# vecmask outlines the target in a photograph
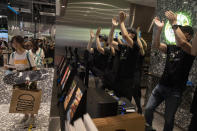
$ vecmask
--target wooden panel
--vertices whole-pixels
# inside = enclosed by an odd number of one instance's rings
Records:
[[[148,32],[148,30],[151,24],[154,17],[155,12],[155,8],[153,7],[144,6],[135,4],[131,4],[130,7],[130,23],[131,23],[133,11],[134,8],[136,8],[135,17],[135,19],[133,27],[136,28],[139,26],[141,27],[141,31],[144,32]]]
[[[111,117],[99,118],[93,119],[93,121],[97,127],[99,131],[115,131],[119,130],[126,131],[144,131],[145,129],[145,120],[143,116],[136,113],[129,113],[131,114],[120,115]]]

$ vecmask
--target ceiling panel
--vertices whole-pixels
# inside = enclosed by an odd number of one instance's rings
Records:
[[[128,2],[140,5],[143,5],[151,7],[156,7],[157,1],[158,0],[127,0]]]
[[[116,16],[117,17],[119,12],[123,10],[129,14],[130,9],[129,2],[125,1],[115,0],[88,0],[69,0],[67,6],[65,13],[63,17],[58,17],[57,20],[58,23],[63,24],[75,26],[91,28],[98,27],[96,26],[101,25],[104,27],[108,27],[111,25],[111,21],[112,17]]]
[[[130,13],[131,15],[133,10],[130,11],[130,8],[133,9],[132,6],[133,4],[136,8],[136,17],[138,17],[139,18],[135,18],[134,26],[138,26],[141,25],[141,29],[145,31],[147,31],[151,23],[152,19],[152,15],[148,15],[150,14],[154,14],[154,9],[150,8],[155,5],[153,0],[144,0],[146,1],[138,0],[68,0],[66,5],[64,5],[60,4],[59,7],[61,10],[60,16],[56,17],[56,48],[63,49],[64,45],[81,46],[85,47],[88,42],[90,36],[89,35],[89,30],[92,29],[96,34],[96,30],[98,26],[102,27],[101,33],[104,34],[108,35],[110,30],[112,17],[118,17],[118,15],[120,11],[124,11],[127,13],[126,26],[129,26],[132,18],[130,15]],[[152,5],[150,6],[145,9],[144,6],[138,6],[141,5],[147,5],[150,4]],[[119,33],[119,26],[116,31],[117,32]],[[146,16],[143,16],[142,13],[145,13]],[[64,1],[65,3],[65,0],[61,0]],[[65,7],[60,7],[63,6]]]

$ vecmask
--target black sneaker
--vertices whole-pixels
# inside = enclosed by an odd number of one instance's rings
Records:
[[[152,128],[154,127],[146,125],[145,127],[145,131],[157,131],[154,129]]]

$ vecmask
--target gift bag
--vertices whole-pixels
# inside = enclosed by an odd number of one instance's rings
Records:
[[[13,88],[12,98],[10,104],[9,114],[10,113],[25,113],[38,114],[38,111],[40,107],[41,99],[42,90],[26,90],[15,88],[14,90]]]

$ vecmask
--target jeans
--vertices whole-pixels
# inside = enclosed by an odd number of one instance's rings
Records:
[[[165,122],[163,131],[172,131],[173,129],[174,124],[174,120],[175,114],[179,105],[180,105],[181,101],[182,92],[180,91],[173,90],[172,88],[161,85],[157,85],[154,90],[153,90],[151,95],[146,106],[145,111],[145,115],[146,123],[151,126],[152,126],[153,116],[153,114],[157,106],[159,106],[164,100],[165,102],[165,116],[164,114]]]

